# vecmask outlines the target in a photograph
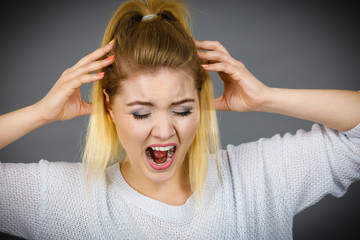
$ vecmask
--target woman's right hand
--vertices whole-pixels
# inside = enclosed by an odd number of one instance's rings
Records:
[[[112,50],[114,43],[113,41],[103,47],[96,50],[83,58],[70,68],[64,71],[63,73],[52,88],[43,99],[33,105],[34,108],[42,121],[48,123],[60,120],[64,121],[79,116],[86,115],[91,113],[91,103],[88,103],[81,98],[80,86],[83,84],[88,83],[102,79],[105,73],[92,74],[90,73],[110,65],[114,62],[115,55],[99,60]]]

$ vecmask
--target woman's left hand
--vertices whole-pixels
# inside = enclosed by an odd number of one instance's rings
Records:
[[[217,41],[195,41],[195,44],[198,49],[205,50],[207,52],[199,51],[198,55],[199,58],[207,61],[207,64],[201,66],[207,71],[215,71],[218,73],[224,84],[224,91],[222,95],[214,101],[216,110],[245,112],[250,111],[254,111],[260,108],[267,102],[271,88],[265,85],[252,75],[246,68],[243,63],[234,59],[223,46]]]
[[[196,47],[207,52],[198,51],[198,55],[200,59],[204,60],[208,63],[202,67],[207,71],[217,71],[224,84],[224,92],[219,98],[215,99],[215,109],[226,111],[238,111],[242,112],[249,111],[259,111],[275,113],[307,120],[323,124],[335,130],[342,131],[348,131],[360,123],[360,113],[359,109],[360,103],[360,93],[355,91],[343,90],[290,89],[276,88],[271,88],[263,84],[250,73],[242,63],[232,58],[228,52],[219,42],[213,41],[195,41]]]

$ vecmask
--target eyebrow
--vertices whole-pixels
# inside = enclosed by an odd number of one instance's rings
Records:
[[[131,102],[125,105],[129,106],[140,105],[150,106],[154,106],[154,104],[150,102],[138,101],[134,101],[132,102]],[[187,102],[195,102],[195,100],[194,99],[186,98],[188,99],[184,99],[176,102],[171,103],[171,106],[175,105],[179,105]]]

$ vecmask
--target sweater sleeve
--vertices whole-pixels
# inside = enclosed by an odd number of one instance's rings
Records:
[[[280,166],[280,172],[285,182],[288,204],[293,216],[322,199],[325,195],[330,194],[338,198],[344,195],[351,183],[360,179],[360,124],[348,131],[341,132],[333,130],[323,125],[314,124],[309,132],[299,129],[295,135],[287,133],[282,137],[277,135],[267,141],[264,141],[265,153],[269,148],[276,149],[274,157],[276,158],[277,166]]]
[[[38,218],[40,209],[41,189],[41,170],[41,166],[44,161],[40,161],[40,163],[32,163],[28,164],[16,163],[0,163],[0,232],[4,232],[9,234],[27,239],[33,239],[37,238],[37,231],[39,228],[39,218]]]

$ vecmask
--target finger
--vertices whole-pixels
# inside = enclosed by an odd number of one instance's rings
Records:
[[[196,47],[202,50],[215,51],[219,51],[224,53],[228,53],[228,52],[224,46],[218,41],[200,41],[194,40],[195,44]]]
[[[82,85],[88,83],[89,83],[100,80],[101,79],[104,77],[104,72],[100,72],[102,73],[92,74],[84,74],[79,76],[71,81],[65,82],[63,86],[64,91],[68,92],[67,93],[66,95],[71,96],[69,95],[73,94],[74,90],[78,88]]]
[[[66,76],[66,80],[63,81],[72,81],[72,80],[77,78],[82,75],[91,73],[100,69],[108,66],[112,64],[115,60],[115,55],[113,55],[105,59],[93,62],[91,62],[79,68],[75,71],[70,73]]]
[[[201,65],[203,69],[207,71],[211,71],[222,72],[230,76],[233,80],[237,81],[242,79],[247,76],[249,76],[248,71],[243,67],[241,62],[236,63],[238,64],[232,65],[234,64],[222,63],[215,63],[211,64]]]
[[[198,57],[203,60],[205,60],[209,62],[225,62],[233,64],[237,63],[236,62],[236,60],[232,58],[229,54],[217,51],[211,51],[207,52],[198,52]]]
[[[72,67],[70,68],[75,69],[76,69],[84,65],[97,60],[104,56],[112,50],[114,45],[114,40],[112,40],[106,45],[94,51],[81,59]]]
[[[221,62],[219,63],[205,64],[201,65],[204,70],[209,71],[223,72],[231,76],[237,74],[239,71],[238,67],[237,67],[232,64],[226,63],[225,62]]]
[[[210,71],[223,72],[230,75],[235,73],[236,69],[232,65],[227,63],[221,62],[222,63],[205,64],[201,65],[204,70]]]

